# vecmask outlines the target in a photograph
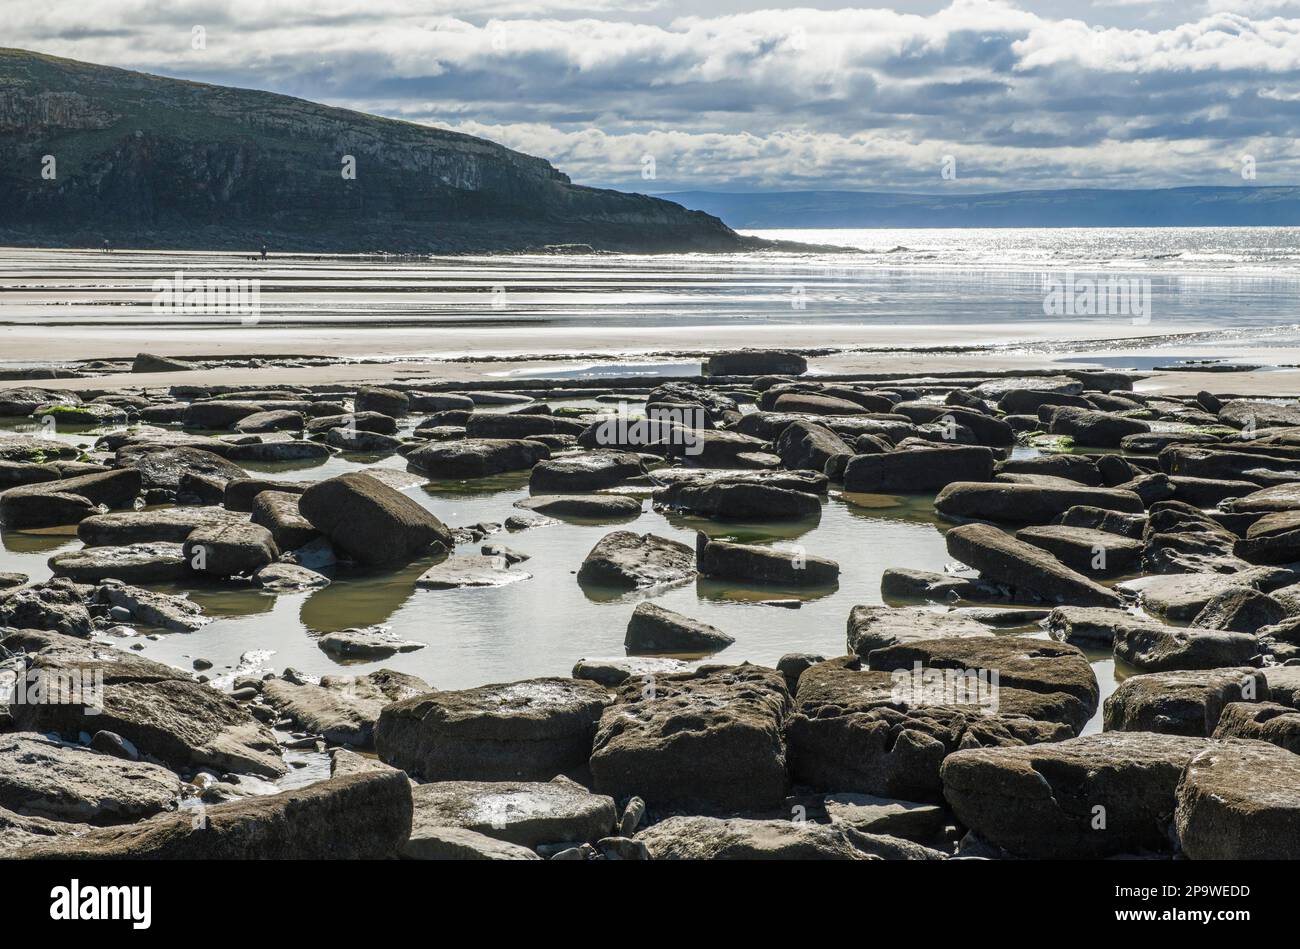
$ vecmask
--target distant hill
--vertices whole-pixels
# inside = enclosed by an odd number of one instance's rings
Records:
[[[1135,190],[1074,189],[950,195],[833,191],[760,193],[680,192],[660,195],[685,206],[715,215],[734,228],[1050,227],[1154,226],[1271,226],[1300,225],[1300,187],[1186,187],[1182,188]]]
[[[335,108],[281,95],[182,81],[9,49],[0,49],[0,244],[98,246],[107,238],[115,246],[187,248],[258,248],[264,241],[272,250],[455,252],[540,249],[546,245],[581,244],[616,251],[719,251],[754,247],[715,218],[654,197],[577,186],[547,162],[472,136]],[[343,177],[344,155],[355,157],[355,180]],[[53,156],[53,177],[43,177],[47,156]]]

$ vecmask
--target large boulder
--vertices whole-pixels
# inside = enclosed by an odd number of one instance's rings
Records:
[[[95,584],[110,578],[129,583],[146,583],[182,581],[190,577],[190,569],[183,555],[183,545],[175,543],[142,543],[123,546],[89,547],[54,555],[47,563],[56,576],[66,577],[75,582]]]
[[[820,514],[821,502],[817,494],[741,479],[732,481],[720,480],[695,483],[684,481],[672,484],[655,492],[655,504],[687,511],[697,515],[723,520],[738,520],[760,522],[814,517]]]
[[[232,479],[248,477],[248,472],[223,455],[197,447],[159,447],[147,442],[127,444],[117,450],[115,460],[120,469],[138,471],[142,480],[142,490],[162,490],[173,494],[183,491],[189,480],[196,477],[208,479],[222,486]]]
[[[1261,645],[1255,636],[1236,632],[1203,631],[1148,623],[1130,623],[1116,628],[1113,643],[1114,657],[1143,672],[1210,669],[1251,664],[1260,656]]]
[[[629,655],[698,654],[710,654],[724,649],[735,641],[733,637],[709,625],[649,602],[637,604],[629,621],[625,638],[625,647]]]
[[[866,493],[926,493],[936,491],[954,482],[980,482],[989,480],[993,476],[994,458],[991,449],[981,446],[953,446],[916,447],[876,454],[855,455],[848,463],[844,473],[844,486],[846,491]]]
[[[357,561],[366,564],[382,564],[408,561],[434,546],[448,551],[455,545],[452,533],[440,520],[410,497],[367,474],[352,472],[320,482],[305,491],[298,500],[299,510],[310,524],[328,538],[335,547]]]
[[[269,705],[310,733],[320,735],[330,742],[365,749],[373,749],[375,726],[382,710],[387,704],[412,698],[430,691],[429,685],[417,677],[385,668],[364,675],[352,676],[328,675],[321,677],[319,684],[283,678],[267,679],[260,693]]]
[[[78,524],[77,535],[88,546],[122,546],[149,542],[183,543],[192,531],[199,527],[247,523],[248,517],[235,511],[211,506],[188,506],[97,514],[86,518]]]
[[[914,677],[912,668],[895,672],[871,670],[858,657],[843,657],[811,665],[800,674],[794,708],[785,725],[790,772],[795,783],[823,790],[858,792],[917,801],[936,801],[940,795],[939,769],[945,757],[959,748],[1010,745],[1067,739],[1077,732],[1068,721],[1087,717],[1082,701],[1065,693],[1040,693],[997,685],[991,676],[965,676],[964,670]]]
[[[270,531],[256,523],[236,523],[197,527],[187,537],[183,545],[183,557],[191,569],[198,573],[219,577],[231,577],[252,574],[276,560],[280,552]]]
[[[548,780],[558,774],[583,768],[590,754],[597,721],[611,699],[607,689],[589,682],[570,679],[542,678],[456,691],[435,692],[390,704],[382,710],[375,732],[375,748],[382,761],[426,780]]]
[[[0,641],[10,652],[21,652],[19,674],[46,692],[66,698],[62,701],[11,701],[9,709],[15,729],[56,734],[69,739],[103,730],[113,732],[134,744],[142,755],[176,769],[207,767],[224,772],[240,772],[275,778],[288,771],[274,735],[231,697],[170,667],[139,658],[130,653],[50,633],[19,630]]]
[[[686,581],[695,577],[695,552],[687,545],[651,534],[639,535],[632,531],[615,531],[602,538],[586,556],[577,574],[580,583],[629,589]]]
[[[991,628],[963,614],[955,612],[942,612],[921,607],[898,607],[858,605],[852,608],[847,623],[847,641],[849,652],[864,658],[874,649],[917,640],[955,636],[992,636]]]
[[[1142,542],[1105,531],[1059,525],[1028,526],[1016,532],[1016,539],[1033,545],[1049,552],[1069,568],[1081,574],[1094,578],[1108,578],[1136,572],[1139,568],[1143,550]]]
[[[643,467],[641,457],[633,452],[598,451],[575,456],[567,456],[540,461],[532,469],[530,475],[530,492],[535,495],[585,493],[615,486],[642,473]]]
[[[8,529],[13,530],[73,524],[97,512],[101,506],[112,509],[129,506],[141,490],[142,480],[140,471],[133,469],[121,469],[14,487],[0,493],[0,522]]]
[[[712,376],[739,375],[800,375],[807,371],[807,363],[805,358],[795,353],[782,350],[766,350],[744,349],[713,354],[704,361],[702,368],[704,374]]]
[[[1068,567],[1047,551],[1012,537],[995,527],[984,524],[966,524],[950,529],[945,538],[949,554],[978,571],[984,577],[1016,589],[1028,591],[1050,602],[1089,606],[1116,607],[1123,601],[1118,594]]]
[[[700,574],[709,577],[759,585],[793,588],[832,586],[838,583],[839,565],[831,560],[809,554],[801,548],[783,548],[709,540],[700,533],[697,544],[697,566]]]
[[[567,778],[559,777],[547,782],[500,781],[445,781],[418,785],[413,790],[414,815],[410,851],[419,853],[422,838],[430,831],[449,827],[466,829],[500,840],[531,848],[544,844],[594,842],[610,835],[616,824],[615,800],[607,796],[593,793]]]
[[[299,509],[300,492],[286,492],[267,490],[256,495],[252,503],[251,522],[268,530],[276,547],[283,551],[298,549],[322,536],[301,513]]]
[[[1047,524],[1063,511],[1077,505],[1087,506],[1128,513],[1140,514],[1145,510],[1141,497],[1129,490],[1081,486],[954,481],[940,491],[935,500],[935,509],[944,516],[956,519],[982,519],[1017,524]]]
[[[411,788],[408,778],[399,771],[367,771],[322,781],[269,796],[251,796],[229,803],[206,807],[198,816],[190,812],[167,815],[125,827],[98,829],[77,837],[65,837],[23,848],[17,856],[28,859],[340,860],[387,859],[398,856],[410,837],[412,818]]]
[[[840,436],[824,426],[812,422],[800,420],[787,425],[776,439],[774,447],[784,466],[789,469],[806,469],[823,472],[830,460],[853,455],[853,450]]]
[[[1151,427],[1145,422],[1111,413],[1092,411],[1071,406],[1043,407],[1039,409],[1040,418],[1046,417],[1049,433],[1069,436],[1076,445],[1088,447],[1118,447],[1122,437],[1149,432]]]
[[[468,438],[450,442],[430,444],[417,449],[406,456],[408,463],[434,479],[467,479],[480,478],[505,472],[527,470],[537,463],[550,457],[550,451],[542,442],[513,438]]]
[[[1271,743],[1294,753],[1300,753],[1300,710],[1268,700],[1267,702],[1232,702],[1224,708],[1212,737],[1221,739],[1234,738],[1257,740]]]
[[[605,710],[595,737],[590,763],[595,790],[622,799],[636,794],[660,810],[688,809],[696,813],[721,813],[778,806],[786,793],[787,780],[782,725],[791,702],[782,677],[774,670],[744,665],[659,677],[648,686],[636,681],[621,688],[616,703]]]
[[[354,408],[357,413],[368,412],[376,413],[395,418],[401,418],[407,415],[410,409],[410,400],[406,394],[396,390],[378,387],[362,387],[357,390],[354,400]]]
[[[0,736],[0,806],[26,814],[68,821],[79,821],[96,824],[113,824],[137,820],[175,807],[181,791],[179,776],[156,764],[126,760],[31,733],[12,733]]]
[[[1270,744],[1252,741],[1215,742],[1190,760],[1177,787],[1175,821],[1178,840],[1185,855],[1195,860],[1294,860],[1300,858],[1300,756]]]
[[[1260,670],[1244,667],[1206,670],[1186,670],[1135,675],[1124,679],[1104,704],[1104,726],[1107,731],[1158,732],[1162,734],[1207,737],[1214,733],[1224,708],[1231,703],[1265,701],[1270,698],[1266,677]]]
[[[1085,736],[1057,743],[963,750],[949,756],[942,767],[943,793],[959,821],[986,842],[1020,856],[1055,859],[1092,858],[1134,853],[1143,850],[1168,851],[1175,808],[1175,792],[1184,768],[1196,755],[1211,746],[1209,740],[1168,735],[1108,733]]]

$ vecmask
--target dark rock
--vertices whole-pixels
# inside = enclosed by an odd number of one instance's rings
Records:
[[[995,527],[983,524],[967,524],[950,529],[946,536],[946,544],[949,554],[980,572],[982,576],[1013,587],[1031,591],[1049,602],[1066,603],[1083,606],[1118,606],[1122,600],[1117,594],[1071,569],[1044,550],[1011,537]]]
[[[617,531],[604,536],[590,551],[578,572],[577,579],[582,583],[629,589],[683,581],[695,577],[695,553],[687,545],[651,534],[639,535],[632,531]]]
[[[455,545],[451,531],[431,513],[408,496],[363,473],[348,473],[315,484],[301,495],[298,503],[301,514],[337,548],[357,561],[368,564],[381,564],[407,561],[432,547],[449,550]]]
[[[720,651],[735,642],[733,637],[707,624],[648,602],[642,602],[635,608],[628,625],[624,645],[629,655],[684,654],[706,654]]]
[[[1270,697],[1267,682],[1262,672],[1246,667],[1148,673],[1126,678],[1104,704],[1104,724],[1107,731],[1139,731],[1205,737],[1213,734],[1224,707],[1233,702],[1250,701],[1267,701]]]

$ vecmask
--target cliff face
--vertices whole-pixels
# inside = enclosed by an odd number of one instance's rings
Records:
[[[253,249],[265,243],[274,250],[449,252],[524,250],[574,242],[619,251],[741,250],[751,245],[716,218],[657,198],[577,186],[547,162],[471,136],[344,110],[268,93],[192,83],[0,48],[0,243],[95,246],[108,239],[114,246]],[[345,155],[355,159],[355,179],[343,176]]]

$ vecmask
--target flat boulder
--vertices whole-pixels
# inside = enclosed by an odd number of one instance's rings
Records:
[[[701,533],[697,547],[697,567],[702,576],[754,584],[788,588],[827,587],[837,585],[840,569],[838,563],[829,559],[808,554],[801,548],[786,548],[708,540]]]
[[[982,446],[952,445],[953,446],[916,447],[874,454],[859,454],[850,459],[844,472],[844,487],[846,491],[862,493],[927,493],[937,491],[954,482],[970,483],[987,481],[992,478],[995,460],[991,449]]]
[[[1220,632],[1168,626],[1134,623],[1117,628],[1113,644],[1115,657],[1142,672],[1207,669],[1246,665],[1258,660],[1262,647],[1254,635],[1236,632]]]
[[[438,518],[407,495],[364,473],[348,473],[317,483],[303,492],[298,501],[300,513],[338,549],[354,560],[369,565],[405,562],[431,548],[451,549],[455,545],[452,533]]]
[[[338,661],[359,661],[389,658],[395,654],[416,651],[425,647],[424,643],[400,639],[392,634],[386,627],[369,627],[365,628],[352,628],[323,635],[317,641],[318,648]]]
[[[1031,544],[1049,552],[1069,568],[1079,573],[1096,579],[1113,577],[1137,572],[1140,566],[1143,549],[1143,542],[1105,531],[1058,525],[1024,527],[1015,534],[1016,539]]]
[[[1187,765],[1177,786],[1175,820],[1177,838],[1184,854],[1194,860],[1294,860],[1300,857],[1300,756],[1271,744],[1252,741],[1217,742],[1198,753]]]
[[[1118,447],[1125,436],[1147,433],[1151,428],[1146,422],[1112,413],[1093,411],[1069,406],[1049,407],[1045,406],[1039,409],[1040,419],[1046,414],[1049,433],[1069,436],[1076,445],[1088,447]]]
[[[1016,524],[1047,524],[1063,511],[1074,506],[1087,506],[1139,515],[1145,510],[1141,497],[1129,490],[1080,486],[955,481],[946,485],[936,496],[935,509],[948,518],[988,520]]]
[[[615,531],[602,538],[586,556],[577,574],[579,583],[630,589],[681,582],[694,578],[696,572],[694,551],[687,545],[651,534],[639,535],[632,531]]]
[[[642,458],[634,452],[596,451],[574,456],[566,456],[540,461],[531,469],[529,487],[532,495],[565,494],[579,494],[616,486],[643,473]]]
[[[1179,778],[1190,761],[1212,744],[1207,739],[1145,733],[1103,733],[1047,744],[962,750],[948,756],[942,767],[943,795],[959,821],[985,842],[1019,856],[1050,859],[1099,858],[1146,851],[1169,852]]]
[[[417,852],[423,849],[420,840],[429,831],[448,827],[460,828],[524,847],[534,848],[544,844],[594,842],[611,834],[616,822],[615,802],[611,797],[593,793],[567,778],[558,777],[546,782],[508,781],[443,781],[417,785],[412,791],[414,814],[410,850]]]
[[[853,455],[854,451],[840,436],[828,428],[813,422],[799,420],[787,425],[775,440],[774,448],[787,469],[804,469],[823,472],[831,460]]]
[[[318,684],[279,678],[265,679],[261,693],[263,699],[280,713],[311,734],[319,735],[332,744],[343,744],[362,749],[373,749],[375,725],[384,706],[430,692],[429,685],[417,677],[387,669],[382,669],[364,675],[352,676],[323,676]]]
[[[412,808],[410,781],[399,771],[370,771],[329,779],[272,795],[252,796],[205,808],[199,820],[190,811],[167,815],[125,827],[98,829],[76,837],[63,837],[23,848],[17,855],[24,859],[84,860],[161,859],[204,860],[341,860],[390,859],[399,855],[411,836]]]
[[[112,509],[129,506],[142,489],[141,473],[133,468],[93,473],[10,488],[0,493],[0,522],[8,529],[13,530],[74,524],[104,508]]]
[[[383,709],[375,733],[376,751],[382,761],[428,781],[459,780],[543,780],[583,767],[589,757],[598,720],[611,699],[608,690],[593,683],[574,679],[542,678],[462,690],[436,692],[390,704]]]
[[[642,502],[638,498],[609,494],[584,494],[580,495],[541,495],[516,501],[514,506],[556,518],[599,521],[604,520],[623,520],[638,517],[642,511]]]
[[[134,584],[180,581],[190,577],[190,569],[184,556],[182,544],[156,542],[104,547],[88,547],[55,555],[49,559],[49,567],[55,575],[69,578],[75,582],[95,584],[110,578]]]
[[[0,736],[0,806],[25,814],[67,821],[77,821],[95,824],[112,824],[134,821],[176,807],[182,787],[178,775],[156,764],[125,760],[33,733],[11,733]]]
[[[1212,737],[1222,739],[1236,738],[1264,741],[1300,755],[1300,710],[1268,700],[1267,702],[1233,702],[1224,708]]]
[[[1214,733],[1223,710],[1230,702],[1267,701],[1270,697],[1266,678],[1260,670],[1247,667],[1146,673],[1125,678],[1104,704],[1104,726],[1106,731],[1157,732],[1162,734],[1207,737]]]
[[[432,478],[445,479],[470,479],[486,477],[504,472],[528,470],[538,462],[550,458],[550,450],[541,442],[515,438],[468,438],[459,440],[430,444],[417,449],[406,456],[407,462]]]
[[[183,545],[182,554],[188,567],[198,573],[219,577],[251,575],[276,560],[280,552],[270,531],[256,523],[230,523],[196,527],[188,536]]]
[[[807,363],[805,358],[795,353],[782,350],[763,350],[747,349],[717,353],[705,359],[702,368],[703,374],[712,376],[743,375],[761,376],[766,375],[800,375],[807,371]]]
[[[952,636],[992,636],[993,630],[986,625],[957,612],[940,611],[919,607],[898,607],[858,605],[853,607],[848,618],[847,639],[849,652],[864,658],[874,649],[919,640]]]
[[[978,571],[983,577],[1019,590],[1028,591],[1049,602],[1086,606],[1117,607],[1122,601],[1118,594],[1068,567],[1050,553],[1041,548],[1012,537],[995,527],[984,524],[965,524],[949,530],[945,538],[948,554]]]
[[[182,543],[195,528],[247,523],[248,517],[238,512],[211,506],[185,506],[98,514],[86,518],[78,524],[77,535],[88,547],[101,546],[121,546],[151,542]]]
[[[649,695],[640,683],[629,683],[620,690],[615,703],[603,712],[592,748],[590,763],[594,789],[621,799],[636,795],[664,810],[689,809],[700,814],[777,807],[786,793],[787,779],[782,725],[791,702],[782,677],[774,670],[744,665],[709,669],[655,679]]]
[[[736,520],[760,522],[809,518],[821,514],[821,500],[816,494],[751,481],[737,480],[733,481],[715,481],[699,484],[680,482],[657,490],[653,496],[656,504],[719,520]]]
[[[452,555],[425,571],[416,581],[416,587],[423,589],[491,588],[531,579],[531,574],[513,567],[504,557],[478,554]]]
[[[829,824],[798,823],[783,819],[722,818],[702,816],[674,816],[653,825],[637,834],[635,839],[645,844],[653,860],[832,860],[845,861],[882,859],[857,846],[853,829]]]

